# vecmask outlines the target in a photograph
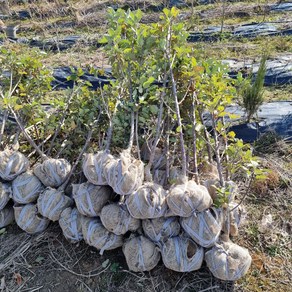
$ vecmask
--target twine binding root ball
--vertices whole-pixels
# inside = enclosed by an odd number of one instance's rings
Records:
[[[90,183],[97,185],[108,185],[108,184],[104,171],[106,164],[111,161],[115,158],[113,156],[105,151],[100,151],[95,154],[85,154],[85,156],[83,162],[83,171],[85,176]]]
[[[73,243],[81,241],[83,239],[82,228],[82,215],[78,212],[77,208],[73,208],[69,207],[69,208],[64,209],[60,215],[59,224],[63,232],[63,234],[67,240]]]
[[[108,163],[105,169],[107,173],[108,184],[112,187],[115,192],[120,195],[129,195],[138,189],[142,184],[144,180],[144,163],[140,160],[138,160],[131,156],[130,152],[127,150],[125,150],[121,153],[119,158]]]
[[[196,242],[200,245],[206,248],[213,246],[217,241],[221,231],[222,227],[222,216],[220,212],[214,208],[209,209],[202,212],[198,212],[191,216],[186,218],[181,218],[180,221],[182,227],[189,236]]]
[[[166,196],[166,192],[162,186],[154,183],[148,182],[143,185],[136,191],[132,194],[126,198],[126,205],[132,217],[139,219],[149,219],[163,217],[167,210]]]
[[[108,186],[97,186],[87,182],[80,184],[73,184],[73,197],[75,201],[78,210],[82,215],[90,217],[96,217],[100,215],[101,210],[113,197],[113,193],[112,189]]]
[[[47,159],[42,163],[37,164],[34,168],[34,173],[41,181],[45,186],[54,188],[58,187],[64,183],[70,173],[71,167],[70,163],[67,160],[63,159],[55,159],[49,158],[51,159]]]
[[[127,264],[130,270],[136,272],[149,271],[153,269],[158,263],[161,257],[158,247],[151,241],[145,237],[141,235],[141,236],[131,238],[124,243],[123,248],[123,252],[125,256]]]
[[[14,220],[14,212],[13,207],[7,207],[0,210],[0,228],[2,228],[11,224]]]
[[[221,242],[223,243],[218,243],[210,250],[205,253],[205,260],[209,269],[216,278],[227,281],[235,281],[244,276],[247,272],[251,264],[252,259],[247,249],[243,248],[238,245],[231,242]]]
[[[203,261],[204,255],[204,249],[200,246],[196,244],[193,240],[184,236],[176,236],[178,237],[169,238],[163,246],[162,249],[162,259],[165,266],[170,269],[179,272],[187,272],[194,271],[200,269]]]
[[[45,230],[48,226],[50,222],[47,218],[42,217],[38,212],[37,207],[35,204],[28,204],[26,205],[15,205],[14,208],[15,220],[17,224],[21,229],[30,234],[40,233],[41,232]]]
[[[124,204],[117,204],[113,203],[105,206],[102,208],[100,217],[101,221],[105,228],[111,232],[112,232],[117,235],[120,235],[124,234],[129,231],[136,231],[141,225],[141,221],[138,219],[132,217]]]
[[[208,192],[207,188],[201,185],[197,185],[195,181],[190,180],[185,183],[177,185],[175,185],[171,188],[167,197],[167,203],[170,209],[175,215],[183,217],[189,217],[197,211],[199,212],[203,211],[207,209],[211,206],[213,202]]]
[[[142,225],[145,235],[158,245],[160,246],[168,240],[168,238],[173,237],[179,235],[181,229],[180,226],[179,221],[177,217],[170,217],[168,218],[162,217],[154,219],[146,219],[142,221]]]
[[[29,162],[27,158],[21,153],[20,152],[8,149],[4,149],[6,150],[0,152],[0,176],[3,180],[8,181],[10,181],[14,179],[20,174],[24,172],[28,169],[29,165]]]
[[[65,195],[63,191],[48,187],[46,190],[41,193],[38,199],[37,204],[39,212],[41,215],[53,221],[58,221],[63,210],[72,205],[73,203],[72,199]]]
[[[122,246],[123,244],[123,236],[114,234],[110,232],[102,225],[101,221],[97,218],[88,218],[84,216],[82,218],[82,231],[85,242],[91,246],[92,246],[100,250],[100,254],[102,255],[105,250],[110,250],[115,249]]]
[[[12,196],[12,192],[11,185],[8,183],[1,183],[0,181],[0,210],[1,210],[6,206],[9,201],[11,196]]]
[[[38,199],[39,195],[44,189],[44,187],[40,180],[32,173],[28,171],[26,172],[21,174],[15,179],[14,179],[12,183],[13,195],[12,197],[14,201],[20,204],[26,204],[34,202]]]

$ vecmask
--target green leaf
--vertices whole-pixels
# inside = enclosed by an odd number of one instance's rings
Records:
[[[179,125],[176,129],[176,132],[179,133],[182,131],[182,127],[180,126]]]
[[[158,107],[155,105],[150,105],[149,108],[152,114],[157,114],[158,112]]]
[[[6,228],[2,228],[1,230],[0,228],[0,235],[2,235],[6,233]]]

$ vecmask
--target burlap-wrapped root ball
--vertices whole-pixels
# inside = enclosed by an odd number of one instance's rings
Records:
[[[231,242],[223,242],[216,245],[210,250],[205,253],[205,260],[209,269],[214,276],[222,280],[229,281],[235,281],[239,279],[244,276],[247,272],[251,264],[252,259],[247,249],[240,246]]]
[[[14,201],[20,204],[26,204],[31,203],[36,201],[39,196],[39,195],[44,189],[44,187],[40,180],[32,173],[28,171],[18,176],[12,183],[12,187],[13,193],[12,197]]]
[[[112,187],[115,192],[120,195],[130,195],[139,188],[142,184],[144,180],[144,165],[142,161],[138,160],[131,156],[127,150],[121,153],[119,158],[112,160],[106,165],[105,170],[108,184]]]
[[[1,210],[6,206],[12,195],[12,189],[10,184],[6,183],[1,183],[0,181],[0,210]]]
[[[60,216],[59,223],[60,226],[63,232],[63,234],[67,240],[74,243],[75,242],[81,241],[83,239],[82,228],[82,215],[78,212],[77,208],[72,208],[70,207],[63,210]]]
[[[0,228],[2,228],[9,225],[13,223],[14,219],[14,212],[13,207],[5,207],[5,208],[0,210]]]
[[[102,224],[100,220],[97,218],[90,218],[83,216],[82,219],[82,231],[84,239],[87,244],[96,248],[101,251],[100,252],[101,256],[105,250],[110,250],[115,249],[122,246],[123,244],[123,236],[121,235],[117,235],[113,233],[108,231]]]
[[[191,216],[194,212],[198,211],[199,212],[203,211],[207,209],[211,206],[213,202],[208,192],[207,188],[201,185],[197,185],[194,181],[191,180],[183,184],[175,185],[171,188],[167,197],[167,203],[170,209],[176,216],[187,217]]]
[[[109,161],[114,159],[114,157],[110,154],[105,151],[100,151],[95,154],[91,154],[91,153],[85,155],[83,162],[83,170],[84,174],[89,182],[96,185],[108,185],[107,180],[105,176],[104,171],[106,165]]]
[[[15,220],[17,224],[21,229],[30,234],[40,233],[41,232],[45,230],[48,226],[50,222],[47,218],[42,217],[38,212],[37,206],[34,204],[28,204],[26,205],[15,205],[14,208]]]
[[[64,183],[70,173],[71,167],[70,163],[67,160],[63,159],[48,159],[43,162],[44,163],[38,164],[34,167],[34,173],[41,181],[45,186],[50,187],[56,188],[60,186],[63,182]]]
[[[158,247],[151,241],[145,237],[141,235],[142,236],[132,238],[125,242],[123,246],[123,252],[125,256],[128,267],[131,271],[137,272],[148,271],[152,270],[158,263],[160,261],[161,255]]]
[[[181,228],[180,227],[179,221],[177,217],[170,217],[168,218],[162,217],[154,219],[147,219],[142,221],[142,225],[144,233],[144,234],[157,244],[160,245],[164,243],[168,240],[168,238],[177,236],[179,233]]]
[[[5,150],[0,152],[0,176],[3,180],[8,181],[10,181],[14,179],[20,174],[24,172],[28,169],[29,165],[29,162],[27,158],[21,153],[17,151],[7,149]]]
[[[58,221],[63,210],[69,207],[73,204],[73,200],[69,197],[65,195],[63,191],[48,187],[40,194],[37,203],[38,209],[40,214],[45,217],[53,221]]]
[[[170,269],[179,272],[187,272],[194,271],[200,269],[203,261],[204,256],[204,252],[203,248],[195,243],[192,239],[182,236],[173,237],[168,239],[162,248],[162,259],[165,266]]]
[[[162,217],[166,213],[167,209],[166,196],[167,192],[163,188],[162,186],[157,184],[148,182],[143,185],[136,191],[126,198],[126,203],[127,207],[132,217],[139,219],[149,219]]]
[[[181,218],[180,221],[182,227],[189,236],[196,242],[200,245],[207,248],[213,246],[216,242],[220,234],[222,227],[222,215],[218,210],[214,208],[209,209],[202,212],[198,212],[191,216],[186,218]]]
[[[73,184],[73,197],[75,201],[78,211],[83,215],[89,217],[96,217],[100,215],[101,210],[107,203],[107,202],[111,200],[113,196],[113,190],[108,186],[97,186],[87,182],[80,184]]]
[[[204,182],[204,186],[207,188],[210,195],[214,202],[215,201],[217,200],[218,194],[217,189],[220,188],[220,183],[218,179],[208,179]],[[226,183],[225,181],[226,189],[227,191],[228,189],[228,200],[229,202],[233,201],[238,189],[237,185],[232,181],[227,181]]]
[[[229,213],[229,219],[228,217],[224,219],[223,227],[222,229],[226,234],[228,231],[229,228],[229,233],[232,236],[238,236],[239,228],[240,224],[241,225],[245,218],[246,212],[243,206],[241,205],[239,206],[236,205],[239,205],[235,202],[233,202],[228,205],[227,217]],[[221,210],[222,215],[223,214],[223,210]],[[236,208],[234,207],[238,206]]]
[[[129,231],[136,231],[141,225],[141,224],[140,220],[132,217],[124,204],[117,204],[113,203],[105,206],[102,208],[100,217],[101,221],[105,228],[111,232],[112,232],[117,235],[121,235],[124,234]]]

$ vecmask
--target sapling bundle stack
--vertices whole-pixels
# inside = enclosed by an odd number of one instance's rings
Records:
[[[170,209],[175,215],[183,217],[188,217],[192,215],[196,212],[201,212],[209,208],[212,204],[212,200],[208,192],[207,188],[201,185],[197,185],[195,181],[189,180],[183,184],[175,185],[171,188],[167,197],[167,202]]]
[[[63,232],[64,237],[69,241],[73,243],[81,241],[83,239],[82,228],[82,215],[78,212],[77,208],[72,208],[70,207],[63,210],[60,216],[59,223],[60,226]]]
[[[12,195],[12,191],[11,184],[9,183],[4,183],[0,182],[0,210],[4,209],[8,202],[9,202],[10,198]]]
[[[205,260],[209,269],[216,278],[227,281],[235,281],[244,276],[247,272],[251,264],[252,259],[249,254],[248,250],[240,246],[229,241],[230,242],[220,242],[215,245],[211,250],[206,251],[205,256]]]
[[[117,235],[107,230],[102,224],[99,218],[90,218],[83,216],[82,219],[82,232],[85,242],[89,245],[94,247],[100,251],[101,256],[105,250],[110,250],[115,249],[122,246],[123,244],[123,236],[121,235]]]
[[[168,239],[163,246],[161,251],[162,255],[162,259],[165,266],[170,269],[179,272],[189,272],[194,271],[200,269],[203,261],[204,255],[204,251],[202,247],[197,244],[191,239],[187,237],[183,236],[173,237]]]
[[[63,183],[56,189],[51,187],[47,187],[40,195],[38,199],[38,204],[39,212],[44,216],[49,219],[53,221],[58,221],[63,210],[73,205],[73,201],[70,196],[65,195],[65,189],[68,184],[75,169],[87,147],[89,143],[92,136],[92,129],[88,133],[87,138],[83,147],[72,168],[68,166],[65,162],[60,160],[61,164],[57,163],[54,165],[63,165],[64,162],[68,167],[66,167],[66,175],[62,179]],[[70,169],[70,171],[67,175],[67,169]],[[62,176],[58,176],[59,178],[59,182],[61,181],[60,178]],[[44,162],[49,161],[48,159]],[[46,165],[51,165],[50,163]]]
[[[48,226],[50,222],[50,220],[46,218],[45,218],[38,213],[37,205],[36,204],[32,204],[20,205],[15,204],[14,207],[15,220],[17,224],[21,229],[30,234],[40,233],[41,232],[45,230]]]
[[[70,173],[71,167],[70,163],[67,160],[63,159],[58,159],[48,158],[50,159],[46,159],[43,163],[37,164],[34,168],[34,173],[40,180],[45,186],[54,188],[58,187],[64,183]]]
[[[90,153],[86,154],[83,160],[83,172],[86,177],[90,183],[97,185],[108,185],[108,183],[104,173],[105,166],[106,166],[108,162],[114,159],[114,157],[106,151],[100,151],[95,154]]]
[[[132,217],[139,219],[147,219],[158,218],[164,216],[167,210],[166,197],[166,192],[161,185],[156,184],[154,183],[148,182],[143,185],[136,191],[126,198],[126,204],[129,211]]]
[[[73,204],[73,200],[69,197],[65,195],[63,190],[57,190],[53,188],[49,187],[47,187],[39,196],[37,203],[39,213],[43,216],[49,219],[54,222],[59,220],[61,215],[62,211],[69,207]]]
[[[8,149],[4,149],[6,150],[0,152],[0,176],[2,179],[6,181],[10,181],[14,179],[19,175],[27,170],[29,166],[29,162],[27,158],[21,153],[17,151]]]
[[[124,234],[129,231],[133,232],[140,228],[141,224],[140,220],[132,217],[124,204],[120,203],[119,204],[115,203],[114,203],[107,205],[102,208],[100,216],[101,221],[105,228],[111,232],[112,232],[117,235],[121,235]]]
[[[179,222],[178,217],[169,217],[167,218],[163,217],[159,217],[161,218],[151,219],[146,219],[142,221],[142,225],[143,229],[145,235],[155,243],[160,246],[168,240],[169,238],[174,237],[179,235],[181,228]]]
[[[137,272],[149,271],[153,269],[158,263],[161,257],[158,247],[151,241],[145,237],[141,235],[141,236],[131,238],[124,243],[123,248],[123,252],[125,256],[127,264],[130,270]]]
[[[38,198],[40,193],[44,190],[44,187],[40,180],[33,173],[29,171],[26,172],[21,174],[17,177],[17,178],[13,180],[12,185],[13,194],[12,197],[14,201],[15,202],[21,204],[26,204],[35,202]]]
[[[222,215],[219,211],[214,208],[210,208],[210,209],[200,212],[195,213],[191,216],[186,218],[181,218],[180,221],[182,227],[189,236],[197,243],[202,246],[206,248],[213,246],[217,241],[219,237],[222,227]]]
[[[14,219],[14,211],[12,206],[6,206],[5,208],[1,209],[0,210],[0,228],[2,228],[13,223]]]
[[[106,168],[108,175],[107,174],[108,183],[118,195],[129,195],[136,191],[142,184],[144,180],[144,165],[142,161],[134,158],[130,153],[130,149],[125,149],[116,160],[112,160],[107,164]]]
[[[112,189],[108,186],[98,186],[88,182],[80,184],[73,184],[73,197],[75,201],[78,210],[82,215],[90,217],[95,217],[99,216],[102,209],[113,197],[113,193]]]

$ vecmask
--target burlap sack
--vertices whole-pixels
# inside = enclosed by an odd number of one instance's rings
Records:
[[[105,167],[105,172],[107,172],[107,177],[108,183],[118,195],[130,195],[139,188],[142,184],[144,180],[144,166],[143,162],[132,157],[128,151],[123,151],[120,155],[119,159],[113,161],[108,163],[106,169]]]
[[[198,212],[191,216],[186,218],[180,218],[180,222],[182,227],[189,236],[197,243],[202,246],[206,248],[213,246],[217,241],[221,231],[222,227],[222,214],[218,210],[214,208],[209,209],[202,212]]]
[[[194,181],[191,180],[183,184],[175,185],[171,188],[167,197],[167,203],[172,212],[177,216],[186,217],[193,215],[195,211],[199,212],[203,211],[207,209],[211,206],[213,202],[208,192],[207,188],[201,185],[197,185]]]
[[[217,191],[218,188],[220,188],[220,184],[219,180],[213,179],[208,179],[204,181],[204,186],[207,188],[210,195],[214,202],[215,201],[216,201],[218,196]],[[225,184],[229,192],[228,199],[229,202],[233,201],[238,189],[237,185],[232,181],[226,181]]]
[[[44,189],[44,187],[40,180],[33,174],[28,171],[18,176],[12,183],[12,187],[13,193],[12,197],[14,201],[20,204],[26,204],[31,203],[36,201],[39,195]]]
[[[73,208],[69,207],[69,208],[64,209],[60,215],[59,224],[63,232],[64,237],[69,241],[73,243],[76,242],[80,241],[83,239],[82,228],[82,215],[78,212],[77,208]]]
[[[37,207],[35,204],[28,204],[26,205],[15,205],[14,208],[15,220],[17,224],[21,229],[30,234],[40,233],[41,232],[45,230],[48,226],[50,222],[47,218],[42,217],[38,212]]]
[[[14,179],[20,174],[24,172],[28,169],[29,165],[29,162],[27,158],[21,153],[17,151],[7,149],[5,150],[0,152],[0,176],[3,180],[10,181]]]
[[[143,185],[136,191],[130,195],[126,199],[126,204],[129,211],[132,217],[139,219],[149,219],[161,217],[164,215],[167,209],[166,196],[166,192],[161,185],[156,184],[148,182]]]
[[[101,221],[105,228],[111,232],[112,232],[117,235],[121,235],[124,234],[129,231],[135,231],[140,227],[141,223],[139,219],[136,219],[131,216],[127,209],[125,205],[112,203],[112,204],[107,205],[102,208],[100,217]]]
[[[168,238],[177,236],[179,233],[181,228],[180,227],[179,221],[177,217],[171,217],[167,218],[161,217],[160,218],[152,219],[147,219],[142,221],[142,225],[144,233],[144,234],[154,242],[159,245],[166,242]]]
[[[6,183],[1,183],[0,181],[0,210],[4,209],[4,208],[7,204],[10,199],[10,198],[12,195],[12,189],[10,184]]]
[[[114,159],[114,157],[108,153],[104,151],[100,151],[95,154],[85,154],[85,156],[83,162],[83,170],[84,174],[90,183],[97,185],[108,185],[107,180],[105,176],[104,171],[106,165],[109,161]]]
[[[107,186],[97,186],[87,182],[80,184],[73,184],[73,197],[75,201],[78,211],[83,215],[90,217],[95,217],[99,216],[102,208],[111,200],[113,196],[113,192],[111,188]]]
[[[45,186],[57,188],[58,187],[63,183],[64,183],[70,173],[71,167],[70,163],[67,160],[63,159],[48,159],[43,162],[44,163],[38,164],[34,167],[34,173],[41,181]]]
[[[73,204],[73,200],[64,194],[64,192],[50,187],[47,187],[39,196],[38,200],[37,201],[38,210],[41,215],[53,221],[58,221],[63,210],[69,207]]]
[[[203,248],[195,243],[192,239],[182,236],[173,237],[168,239],[162,248],[162,259],[165,266],[170,269],[179,272],[187,272],[194,271],[200,269],[203,261],[204,256],[204,252]]]
[[[91,246],[92,246],[100,250],[100,255],[102,255],[105,250],[110,250],[115,249],[122,246],[123,244],[123,236],[121,235],[117,235],[108,231],[102,224],[100,220],[97,218],[90,218],[83,216],[82,219],[82,231],[85,242]]]
[[[251,264],[252,259],[247,249],[240,246],[231,242],[224,242],[215,245],[211,250],[205,252],[205,260],[207,265],[211,272],[215,277],[225,281],[235,281],[239,279],[244,276],[247,272]]]
[[[241,205],[236,208],[237,209],[231,210],[238,205],[236,202],[232,202],[230,203],[229,203],[228,207],[229,213],[228,211],[229,217],[228,219],[228,217],[224,219],[223,227],[222,229],[226,234],[228,231],[229,228],[229,233],[232,236],[238,236],[239,228],[240,224],[241,225],[245,218],[246,214],[246,212],[243,206]],[[223,213],[222,209],[221,212],[222,213]]]
[[[161,257],[159,249],[155,244],[145,237],[141,235],[142,236],[132,238],[125,242],[123,246],[123,250],[129,270],[136,272],[149,271],[153,269],[158,263]]]
[[[14,212],[13,207],[7,207],[0,210],[0,228],[2,228],[9,225],[13,223],[14,219]]]

